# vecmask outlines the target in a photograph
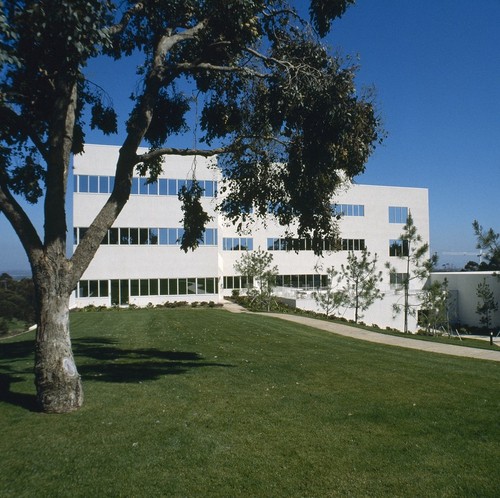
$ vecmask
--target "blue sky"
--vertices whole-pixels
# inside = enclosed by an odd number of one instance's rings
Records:
[[[445,265],[460,267],[468,260],[479,260],[472,255],[447,255],[442,253],[477,253],[471,223],[476,218],[485,227],[500,232],[500,0],[481,0],[474,2],[463,0],[358,0],[335,25],[326,42],[336,51],[359,58],[358,88],[375,86],[378,108],[388,135],[383,145],[378,148],[368,162],[365,173],[357,178],[358,183],[384,185],[425,187],[429,189],[431,238],[431,250],[439,255],[438,267]],[[87,68],[89,78],[103,86],[112,97],[123,117],[127,116],[128,99],[137,79],[125,62],[118,69],[107,61],[98,61]],[[0,213],[0,271],[28,268],[27,258],[11,227]],[[120,136],[105,137],[89,130],[87,142],[118,144]],[[41,205],[28,209],[38,227],[42,226]],[[192,146],[192,135],[186,143],[177,145]]]

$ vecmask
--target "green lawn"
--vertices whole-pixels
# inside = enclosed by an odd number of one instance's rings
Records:
[[[73,346],[87,397],[83,409],[68,415],[46,415],[32,411],[34,396],[32,369],[32,333],[0,342],[0,380],[4,390],[0,396],[0,497],[43,496],[134,496],[224,497],[329,496],[487,496],[500,497],[500,369],[498,363],[444,356],[384,346],[349,339],[263,316],[231,314],[221,309],[174,309],[72,313]]]

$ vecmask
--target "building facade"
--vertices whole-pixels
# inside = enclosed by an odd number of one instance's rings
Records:
[[[276,294],[294,301],[297,306],[313,309],[317,306],[312,293],[326,283],[326,269],[332,266],[338,268],[346,261],[349,251],[357,252],[366,247],[372,255],[377,254],[383,281],[380,286],[385,298],[376,302],[364,314],[364,323],[402,328],[402,316],[393,317],[392,305],[402,301],[401,287],[385,268],[386,262],[405,272],[404,262],[396,256],[400,236],[409,211],[424,242],[429,240],[428,190],[419,188],[354,185],[346,186],[331,203],[336,211],[342,214],[339,224],[342,239],[338,251],[325,251],[322,257],[315,256],[306,240],[285,241],[285,229],[277,224],[271,214],[267,220],[252,220],[241,234],[215,208],[217,191],[221,178],[215,159],[165,156],[163,172],[156,183],[148,184],[144,177],[134,176],[130,199],[103,241],[72,297],[72,307],[126,305],[133,304],[139,306],[162,304],[168,301],[219,301],[236,289],[243,289],[247,283],[233,268],[244,252],[262,249],[273,253],[273,263],[279,267]],[[75,247],[113,189],[113,176],[119,151],[118,146],[86,145],[85,154],[74,157],[73,178],[73,242]],[[194,174],[204,191],[202,203],[211,218],[199,247],[186,253],[180,250],[180,239],[182,235],[182,213],[177,191],[192,180]],[[423,287],[423,282],[412,281],[411,294],[415,295]],[[352,318],[353,310],[345,309],[340,313],[347,318]],[[409,327],[417,327],[413,318]]]

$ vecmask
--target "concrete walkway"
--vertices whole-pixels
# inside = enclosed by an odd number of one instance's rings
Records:
[[[390,335],[374,332],[348,325],[340,324],[302,316],[276,313],[258,313],[262,315],[273,317],[304,325],[339,335],[381,344],[407,348],[448,355],[494,361],[500,362],[500,351],[488,350],[474,348],[455,345],[450,345]],[[233,302],[224,301],[224,308],[233,313],[249,313],[246,309]]]

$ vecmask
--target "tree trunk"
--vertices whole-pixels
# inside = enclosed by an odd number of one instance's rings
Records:
[[[83,393],[81,381],[73,357],[69,329],[69,292],[58,292],[61,283],[56,275],[48,276],[46,272],[42,288],[35,282],[37,290],[37,323],[38,327],[36,336],[35,359],[35,382],[37,393],[37,401],[41,411],[49,413],[67,413],[80,408],[83,402]]]

